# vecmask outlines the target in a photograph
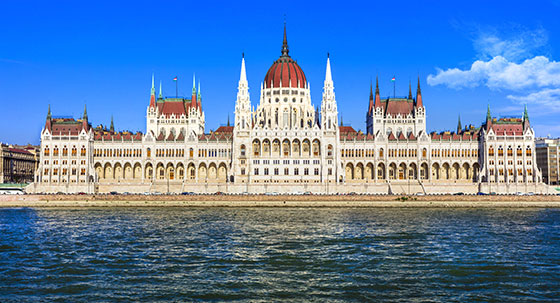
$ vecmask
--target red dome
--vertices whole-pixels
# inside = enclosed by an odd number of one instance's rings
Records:
[[[284,24],[284,36],[281,57],[275,61],[268,71],[264,79],[265,87],[269,88],[272,87],[291,87],[306,88],[307,83],[306,78],[302,70],[299,66],[289,55],[286,32],[286,27]]]
[[[265,77],[264,82],[267,88],[272,87],[291,87],[306,88],[306,78],[301,68],[293,59],[288,56],[283,56],[276,60],[273,64],[268,71]]]

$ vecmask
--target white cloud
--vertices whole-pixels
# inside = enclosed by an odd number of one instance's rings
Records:
[[[560,112],[560,88],[548,88],[540,91],[534,92],[527,95],[522,96],[514,95],[508,95],[507,98],[513,101],[523,104],[533,104],[539,112],[546,111],[545,113]]]
[[[439,85],[445,85],[451,88],[476,87],[481,85],[485,85],[491,89],[502,89],[515,90],[524,89],[530,87],[560,86],[560,62],[550,60],[543,56],[537,56],[519,63],[512,62],[501,56],[497,56],[488,61],[477,60],[471,65],[470,69],[464,70],[456,68],[451,68],[446,70],[438,69],[435,75],[430,74],[427,79],[428,84],[432,86]]]
[[[547,46],[548,42],[548,34],[545,30],[541,28],[534,30],[529,30],[517,25],[511,25],[501,30],[494,28],[478,29],[473,39],[474,50],[478,53],[478,57],[483,60],[488,60],[500,56],[515,62],[529,58],[534,57],[536,53],[542,53]]]

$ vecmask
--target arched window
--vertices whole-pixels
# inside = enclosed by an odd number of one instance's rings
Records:
[[[245,156],[246,154],[246,149],[245,145],[241,145],[240,148],[240,154],[241,156]]]
[[[494,156],[494,150],[493,146],[490,146],[489,151],[489,156]]]
[[[149,148],[147,148],[147,157],[151,157],[151,149]]]
[[[382,158],[384,157],[384,150],[385,149],[381,148],[379,150],[379,157]]]

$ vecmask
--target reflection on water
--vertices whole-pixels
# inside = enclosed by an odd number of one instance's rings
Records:
[[[0,302],[39,301],[84,302],[228,300],[251,301],[392,301],[396,300],[445,302],[454,301],[555,301],[560,295],[560,210],[538,209],[453,209],[269,208],[154,208],[104,209],[0,209]]]

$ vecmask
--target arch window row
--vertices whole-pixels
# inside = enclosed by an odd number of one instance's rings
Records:
[[[514,152],[513,150],[513,146],[509,145],[506,150],[506,153],[508,157],[513,157]],[[521,157],[523,154],[523,150],[522,146],[518,145],[515,152],[516,156]],[[490,145],[488,152],[489,156],[491,157],[495,156],[496,151],[493,145]],[[500,145],[499,145],[497,149],[497,155],[501,157],[504,156],[504,147]],[[525,149],[525,155],[528,157],[532,156],[532,150],[530,146],[526,146]]]
[[[142,155],[142,150],[140,149],[94,149],[94,157],[141,157]],[[85,150],[84,148],[83,153],[85,156]]]

